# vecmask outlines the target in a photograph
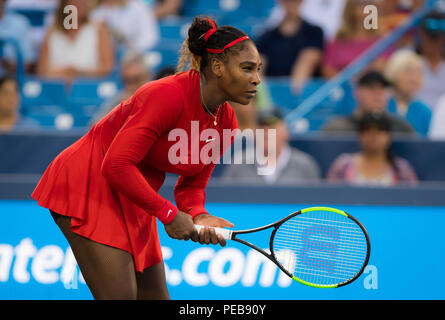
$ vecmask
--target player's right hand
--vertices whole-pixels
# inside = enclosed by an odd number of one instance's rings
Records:
[[[181,211],[178,211],[175,217],[169,224],[165,224],[164,227],[169,237],[180,240],[188,240],[190,239],[195,242],[199,242],[199,237],[198,233],[195,228],[193,220],[191,216]]]

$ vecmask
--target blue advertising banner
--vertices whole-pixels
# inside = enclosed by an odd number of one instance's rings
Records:
[[[442,236],[445,223],[445,207],[427,207],[335,205],[340,209],[347,211],[363,223],[369,234],[372,246],[369,264],[362,276],[350,285],[335,289],[319,289],[307,287],[291,280],[259,253],[237,242],[229,242],[226,247],[207,245],[169,239],[161,223],[159,229],[166,270],[167,281],[172,299],[202,300],[260,300],[351,299],[355,300],[394,299],[445,299],[443,268],[445,264],[445,241]],[[19,299],[93,299],[79,271],[71,250],[46,209],[40,207],[33,201],[0,201],[0,300]],[[212,214],[223,217],[235,224],[235,229],[247,229],[268,224],[307,206],[296,204],[253,204],[209,203],[207,208]],[[244,239],[264,248],[268,248],[269,230],[257,234],[245,235]]]

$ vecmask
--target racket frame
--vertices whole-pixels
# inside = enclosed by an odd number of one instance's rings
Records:
[[[335,288],[344,286],[356,280],[363,272],[368,263],[370,256],[371,247],[368,233],[362,224],[355,218],[349,214],[341,210],[328,207],[312,207],[304,209],[292,213],[284,218],[273,223],[260,227],[251,229],[232,231],[230,238],[230,240],[236,241],[245,245],[257,251],[262,254],[277,265],[284,273],[294,280],[300,283],[311,287],[320,288]],[[367,252],[364,263],[358,273],[352,278],[340,283],[331,285],[323,285],[311,283],[300,279],[287,271],[276,258],[273,248],[273,242],[276,232],[283,223],[296,216],[311,211],[330,211],[344,216],[354,221],[361,229],[365,236],[367,244]],[[240,234],[247,234],[265,230],[270,228],[274,228],[270,237],[269,246],[270,254],[250,242],[235,237]]]

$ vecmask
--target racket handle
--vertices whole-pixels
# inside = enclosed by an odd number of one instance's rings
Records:
[[[231,240],[232,234],[232,230],[221,228],[215,227],[211,227],[214,228],[216,234],[218,235],[218,234],[222,236],[225,240]],[[204,228],[204,226],[200,225],[194,225],[198,233],[199,233],[202,228]]]

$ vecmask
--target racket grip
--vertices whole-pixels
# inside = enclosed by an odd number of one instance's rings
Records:
[[[232,232],[232,230],[221,228],[215,227],[211,227],[214,228],[216,234],[218,235],[218,234],[222,236],[225,240],[231,240]],[[204,226],[200,225],[194,225],[198,233],[199,233],[202,228],[204,228]]]

